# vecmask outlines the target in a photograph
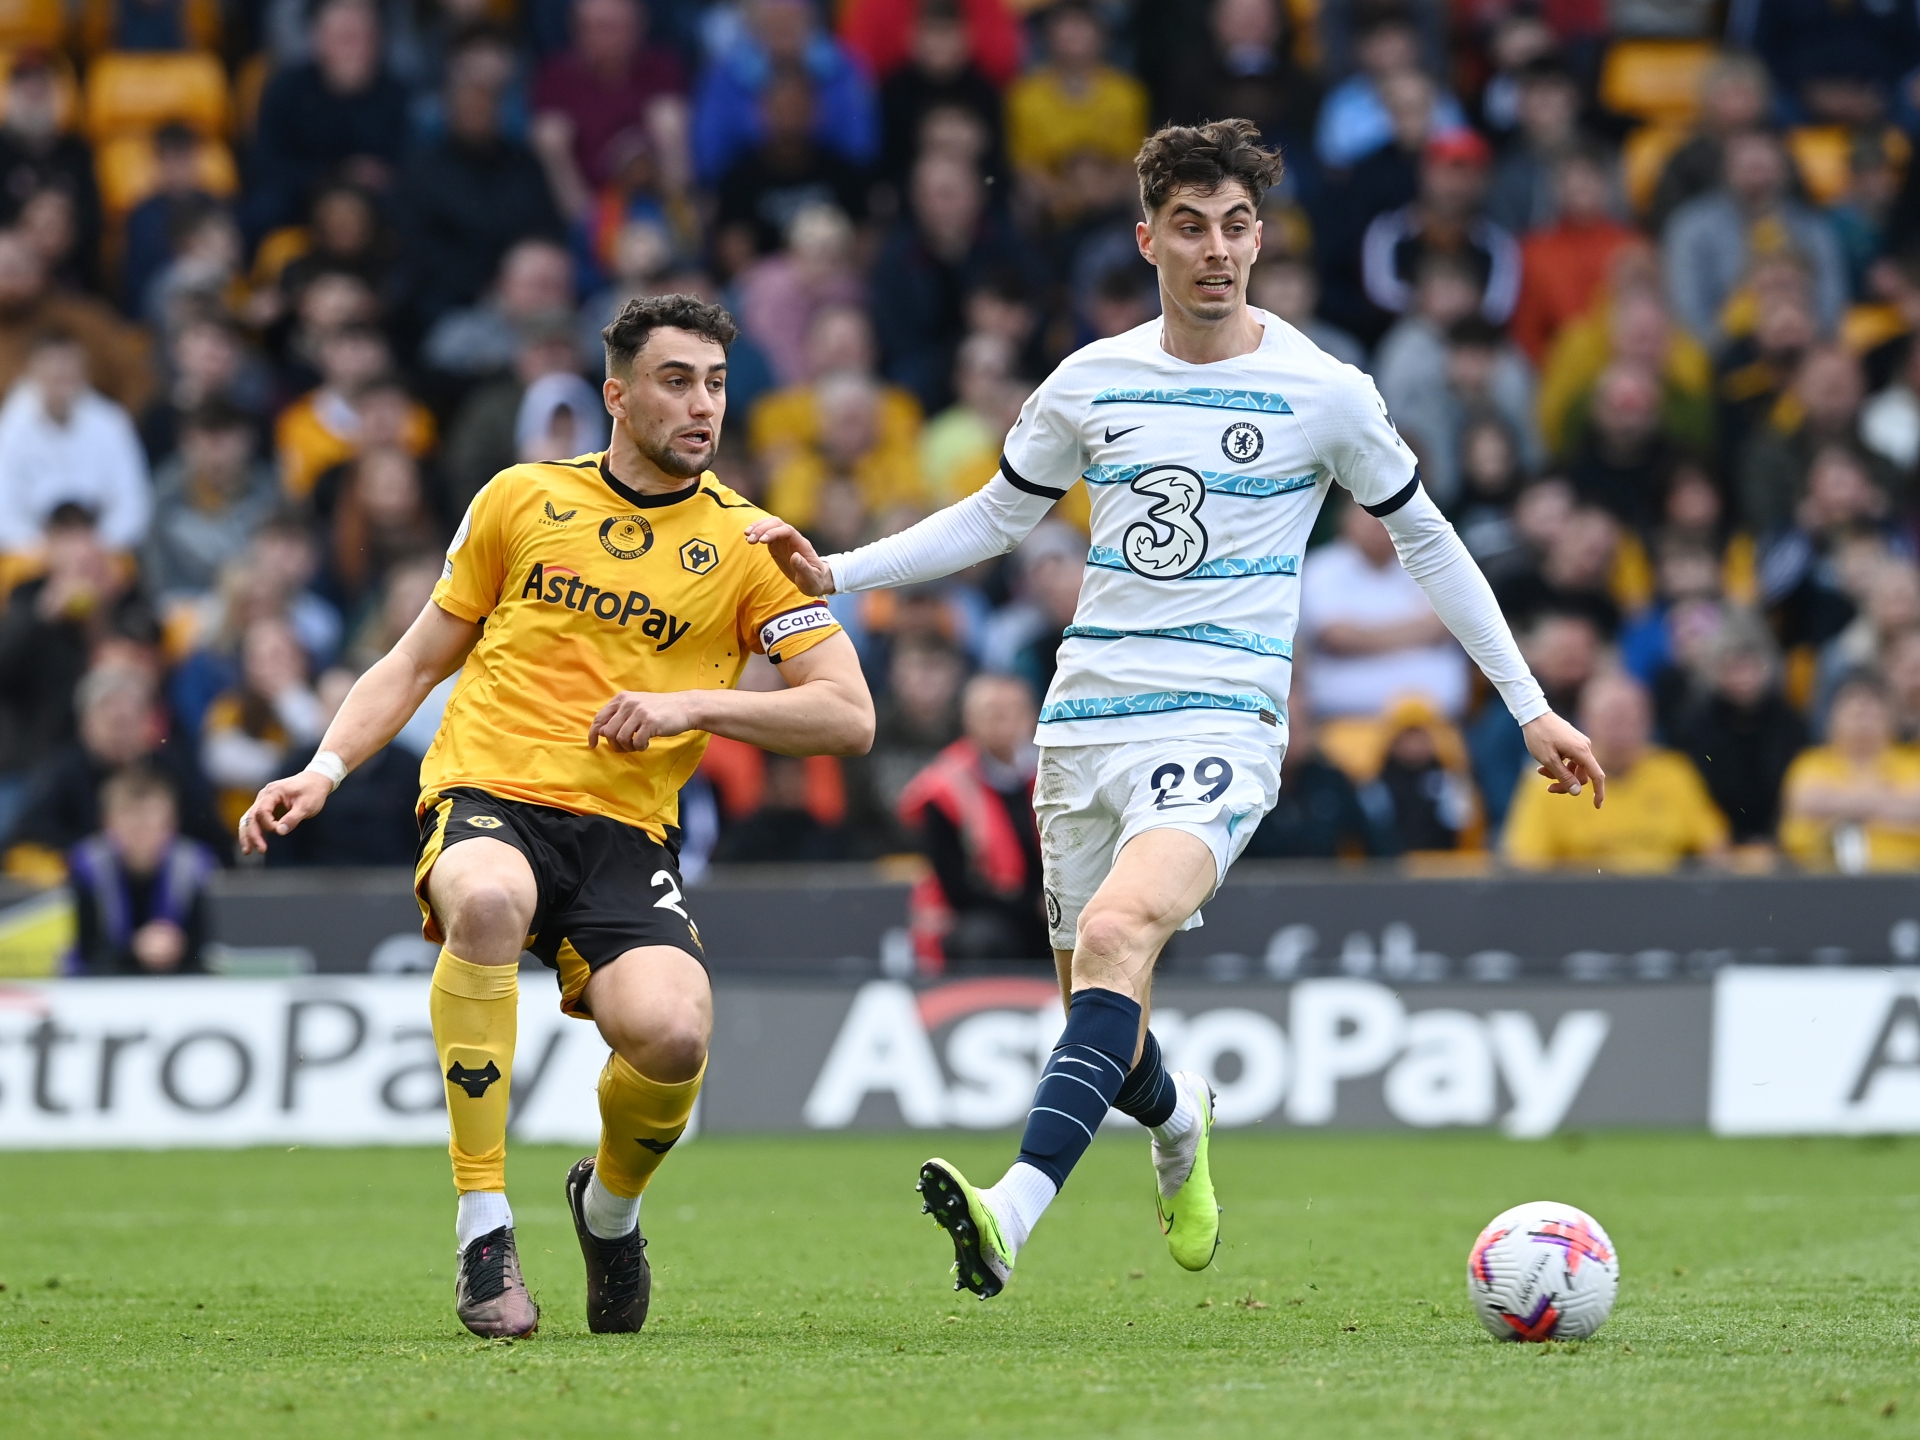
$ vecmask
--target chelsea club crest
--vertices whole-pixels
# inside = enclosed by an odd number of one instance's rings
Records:
[[[1222,436],[1221,444],[1223,452],[1230,461],[1240,464],[1250,463],[1260,456],[1264,448],[1264,436],[1260,429],[1250,422],[1242,420],[1229,425]]]

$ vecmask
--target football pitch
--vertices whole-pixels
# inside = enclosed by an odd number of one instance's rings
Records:
[[[702,1139],[674,1154],[645,1203],[655,1275],[652,1319],[640,1337],[594,1337],[584,1330],[581,1264],[558,1188],[575,1151],[519,1147],[509,1162],[523,1262],[544,1318],[530,1341],[485,1343],[465,1334],[451,1313],[451,1193],[443,1154],[418,1150],[10,1154],[0,1160],[0,1431],[8,1436],[556,1436],[1295,1435],[1299,1436],[1920,1435],[1920,1140],[1722,1142],[1695,1135],[1591,1135],[1520,1144],[1486,1136],[1217,1135],[1214,1165],[1227,1214],[1216,1268],[1194,1276],[1175,1269],[1156,1229],[1143,1139],[1103,1135],[1041,1226],[1006,1294],[987,1305],[950,1290],[945,1241],[910,1191],[926,1138]],[[1608,1227],[1622,1254],[1621,1296],[1612,1320],[1586,1344],[1500,1345],[1482,1332],[1465,1299],[1464,1257],[1479,1227],[1507,1205],[1544,1197],[1585,1206]],[[1011,1155],[1011,1137],[941,1138],[949,1158],[991,1176]]]

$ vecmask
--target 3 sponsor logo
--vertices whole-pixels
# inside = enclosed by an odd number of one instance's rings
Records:
[[[608,553],[620,560],[634,560],[646,554],[653,544],[653,531],[649,522],[639,514],[611,516],[602,522],[598,533],[601,544]]]
[[[633,623],[643,635],[655,641],[656,652],[664,652],[684,637],[692,624],[653,606],[649,596],[637,590],[609,590],[587,583],[578,572],[564,566],[549,566],[537,561],[531,568],[520,592],[522,599],[563,608],[624,629]]]

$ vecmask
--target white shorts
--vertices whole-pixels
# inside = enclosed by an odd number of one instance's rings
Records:
[[[1189,739],[1155,739],[1120,744],[1042,747],[1034,798],[1043,856],[1047,914],[1053,947],[1067,952],[1074,948],[1078,919],[1127,842],[1144,831],[1166,827],[1185,831],[1206,842],[1216,861],[1216,887],[1277,799],[1283,750],[1266,742],[1229,735],[1204,735]],[[1198,911],[1179,928],[1196,928],[1203,923]]]

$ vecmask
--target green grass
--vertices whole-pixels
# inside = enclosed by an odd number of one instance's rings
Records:
[[[545,1314],[537,1337],[517,1344],[476,1342],[451,1314],[451,1195],[443,1155],[416,1150],[0,1156],[0,1429],[5,1436],[261,1437],[642,1435],[921,1436],[930,1434],[1231,1436],[1920,1435],[1920,1176],[1916,1141],[1735,1142],[1622,1134],[1521,1145],[1483,1136],[1257,1136],[1222,1132],[1214,1159],[1228,1226],[1215,1269],[1196,1276],[1174,1268],[1155,1227],[1143,1141],[1104,1137],[1041,1226],[1008,1293],[986,1305],[949,1290],[945,1242],[909,1191],[924,1138],[704,1139],[674,1154],[646,1204],[655,1278],[653,1317],[642,1337],[591,1337],[583,1327],[581,1266],[558,1189],[570,1152],[520,1147],[511,1160],[523,1261]],[[1477,1228],[1506,1205],[1538,1197],[1582,1203],[1610,1227],[1625,1267],[1616,1315],[1592,1342],[1536,1348],[1494,1343],[1469,1314],[1464,1259]],[[991,1176],[1012,1152],[1005,1136],[939,1142],[951,1159]]]

